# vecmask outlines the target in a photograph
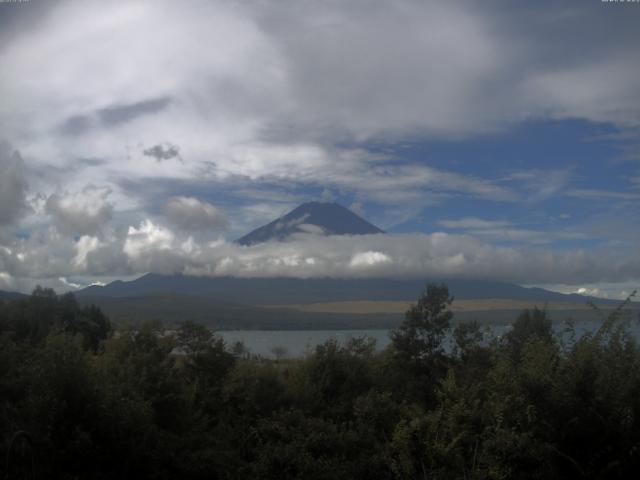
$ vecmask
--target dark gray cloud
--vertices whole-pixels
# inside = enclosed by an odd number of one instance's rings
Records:
[[[156,159],[156,161],[160,162],[174,158],[176,158],[182,161],[182,159],[180,156],[180,148],[176,145],[166,142],[164,143],[155,145],[151,147],[144,150],[143,153],[146,156],[152,157]]]
[[[108,162],[107,160],[99,158],[93,158],[87,157],[89,158],[80,158],[76,160],[75,165],[76,169],[78,166],[85,167],[98,167],[107,164]]]
[[[75,136],[83,134],[95,125],[95,120],[90,116],[78,115],[74,115],[66,120],[59,128],[59,132],[65,135]]]
[[[112,216],[114,206],[106,200],[111,193],[110,188],[91,186],[87,186],[82,191],[72,194],[67,192],[52,194],[47,200],[45,206],[45,212],[52,216],[55,225],[60,232],[69,235],[97,235],[107,228]]]
[[[12,40],[23,34],[28,34],[31,30],[36,29],[46,22],[49,14],[56,6],[58,2],[32,0],[28,2],[16,2],[6,1],[0,2],[0,52],[9,45]]]
[[[99,110],[97,114],[102,124],[106,126],[114,126],[131,121],[141,116],[155,114],[160,112],[170,105],[171,99],[168,97],[159,97],[130,104],[113,106]]]
[[[258,11],[259,24],[281,48],[290,65],[289,76],[297,108],[294,115],[290,112],[265,131],[277,138],[297,138],[310,137],[335,140],[346,134],[357,137],[404,136],[421,133],[438,136],[456,136],[495,131],[531,118],[584,118],[629,127],[640,122],[640,88],[635,80],[640,66],[636,59],[640,34],[637,25],[639,11],[635,5],[617,5],[600,2],[529,2],[525,5],[502,1],[441,3],[414,1],[387,3],[338,2],[306,3],[283,1],[275,7],[265,2]]]
[[[26,200],[26,195],[28,186],[27,182],[24,162],[19,152],[13,149],[11,145],[5,141],[0,141],[0,226],[11,224],[17,221],[28,208]]]
[[[76,136],[81,135],[96,127],[102,127],[106,128],[118,126],[136,119],[143,116],[156,114],[161,112],[171,104],[171,97],[159,97],[129,104],[120,105],[116,105],[100,109],[88,115],[73,115],[63,122],[57,130],[63,135]]]

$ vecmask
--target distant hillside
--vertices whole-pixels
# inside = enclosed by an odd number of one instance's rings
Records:
[[[252,245],[269,241],[281,241],[296,233],[319,233],[327,235],[352,235],[384,233],[384,231],[368,222],[348,209],[336,203],[309,202],[301,205],[282,217],[254,230],[235,241],[242,245]]]
[[[121,297],[146,296],[156,294],[177,294],[216,299],[248,305],[277,305],[345,301],[372,300],[416,300],[428,281],[441,281],[437,279],[418,279],[404,280],[382,279],[344,279],[322,278],[303,279],[295,278],[247,278],[225,277],[193,277],[178,275],[147,274],[135,280],[127,282],[116,281],[104,286],[92,286],[78,292],[78,296],[98,296]],[[599,303],[616,303],[616,302],[573,294],[568,295],[537,288],[527,288],[514,284],[504,282],[448,279],[444,281],[449,287],[451,293],[458,299],[487,299],[498,298],[516,300],[531,300],[546,302],[584,303],[588,300],[593,300]]]
[[[7,299],[13,299],[22,298],[26,296],[27,295],[18,292],[14,292],[4,291],[0,290],[0,300]]]

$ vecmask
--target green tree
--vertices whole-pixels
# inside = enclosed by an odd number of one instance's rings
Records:
[[[209,415],[213,414],[220,406],[225,378],[233,368],[237,358],[226,350],[224,340],[215,334],[207,327],[190,322],[185,322],[179,328],[176,337],[176,344],[179,352],[183,354],[181,361],[182,370],[190,386],[192,398],[196,405]]]
[[[352,403],[355,398],[369,390],[373,384],[372,359],[375,347],[375,340],[366,337],[350,339],[345,345],[341,345],[337,340],[331,339],[317,346],[314,353],[307,358],[294,379],[297,383],[299,397],[309,408],[314,413],[324,412],[335,417],[347,418],[352,416]]]
[[[416,304],[412,305],[406,313],[404,322],[390,334],[395,351],[405,360],[417,365],[436,356],[443,352],[442,341],[450,327],[450,321],[453,316],[450,307],[453,300],[446,285],[429,284],[424,292],[419,298]]]
[[[450,321],[453,316],[450,307],[453,300],[446,285],[429,284],[416,303],[409,308],[401,325],[391,333],[391,342],[390,354],[384,367],[386,382],[385,386],[399,396],[407,396],[416,401],[431,403],[435,401],[435,389],[438,381],[446,372],[452,360],[445,355],[443,341],[450,328]]]
[[[68,333],[72,335],[82,334],[84,349],[96,350],[101,342],[111,335],[111,326],[109,320],[97,306],[80,306],[73,294],[69,293],[59,296],[51,289],[47,289],[37,286],[31,296],[24,299],[19,299],[4,307],[5,314],[0,314],[0,330],[5,332],[18,342],[27,340],[33,345],[43,342],[50,333]]]
[[[535,307],[531,310],[527,309],[522,312],[513,324],[512,329],[504,337],[507,348],[515,358],[519,356],[524,346],[533,336],[545,344],[549,344],[553,342],[552,320],[548,315],[546,310]]]
[[[278,346],[274,346],[271,350],[271,352],[275,357],[278,362],[279,361],[286,357],[288,355],[288,351],[286,347],[280,345],[276,345]]]

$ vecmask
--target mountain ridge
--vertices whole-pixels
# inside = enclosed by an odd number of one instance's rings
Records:
[[[4,300],[5,299],[9,300],[23,298],[27,296],[28,295],[19,292],[11,291],[0,290],[0,300]]]
[[[378,278],[358,279],[273,277],[254,278],[232,277],[193,277],[181,275],[162,275],[150,273],[129,282],[117,281],[104,286],[91,286],[77,292],[79,296],[129,297],[138,295],[179,294],[222,299],[233,302],[254,305],[307,303],[337,301],[382,300],[415,300],[428,282],[445,282],[453,296],[460,299],[477,299],[500,298],[523,300],[584,303],[589,300],[607,304],[619,303],[618,301],[580,295],[555,292],[536,287],[523,287],[513,283],[483,280],[437,279],[396,279]]]

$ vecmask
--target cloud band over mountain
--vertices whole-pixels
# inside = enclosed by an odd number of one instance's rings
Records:
[[[629,280],[640,276],[640,252],[579,251],[559,252],[536,248],[519,248],[494,246],[469,236],[442,233],[397,235],[320,236],[301,233],[284,242],[270,242],[248,247],[225,241],[200,243],[190,236],[180,236],[169,229],[147,221],[136,227],[131,227],[122,238],[114,236],[101,240],[96,237],[82,236],[71,249],[55,233],[47,238],[25,240],[15,249],[1,247],[0,252],[0,270],[6,273],[0,288],[7,288],[25,278],[55,280],[61,277],[106,276],[115,274],[124,276],[148,271],[167,274],[181,273],[186,275],[261,277],[275,276],[361,278],[367,277],[492,279],[522,283],[553,282],[567,284]]]

